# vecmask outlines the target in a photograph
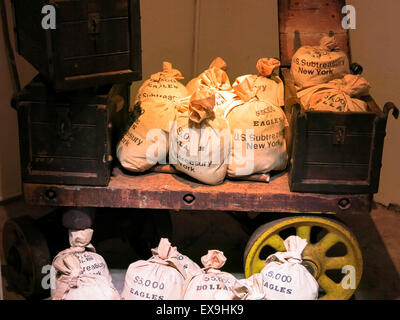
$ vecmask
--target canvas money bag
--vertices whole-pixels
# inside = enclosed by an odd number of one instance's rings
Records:
[[[170,149],[169,158],[170,162],[178,171],[182,172],[203,183],[211,185],[216,185],[222,183],[225,178],[229,160],[231,139],[227,121],[223,118],[223,114],[216,104],[216,94],[212,91],[205,89],[194,92],[188,107],[182,105],[177,108],[176,120],[170,134]]]
[[[112,279],[105,261],[101,256],[96,253],[94,248],[90,243],[93,232],[92,228],[83,230],[69,230],[69,239],[71,247],[61,252],[54,258],[52,266],[55,271],[55,278],[52,279],[55,285],[51,290],[51,295],[53,300],[120,300],[119,294],[112,283]]]
[[[209,250],[207,255],[202,257],[201,261],[204,267],[201,271],[186,280],[182,292],[182,296],[183,300],[232,300],[233,296],[232,290],[237,279],[232,274],[219,270],[226,263],[226,258],[222,252],[218,250]]]
[[[237,280],[233,288],[233,296],[234,294],[233,300],[266,300],[263,285],[264,284],[262,274],[258,273],[253,275],[246,279]]]
[[[327,83],[311,87],[297,92],[297,95],[302,105],[308,110],[336,112],[366,112],[368,108],[366,102],[357,98],[364,96],[369,95],[370,84],[364,78],[359,75],[354,75],[348,74],[342,78],[333,80]]]
[[[208,88],[213,88],[217,91],[229,91],[232,89],[229,78],[226,72],[227,68],[226,61],[218,57],[210,64],[209,68],[202,73],[197,77],[193,79],[185,86],[190,96],[196,91],[205,87]]]
[[[245,75],[237,78],[232,86],[234,87],[238,85],[243,82],[247,78],[251,82],[256,89],[256,97],[261,101],[266,101],[271,103],[277,106],[284,106],[284,86],[283,82],[280,78],[275,72],[280,66],[280,61],[276,59],[263,58],[258,60],[257,65],[258,75]]]
[[[285,135],[285,131],[288,126],[288,122],[282,108],[267,100],[260,100],[256,95],[258,89],[254,86],[255,78],[243,77],[241,82],[237,81],[233,88],[239,99],[226,108],[224,115],[228,122],[232,137],[231,156],[228,169],[228,176],[233,177],[243,177],[258,173],[267,173],[274,170],[281,170],[286,169],[288,158]]]
[[[311,273],[302,265],[302,253],[307,245],[307,240],[301,238],[297,236],[291,236],[284,241],[286,252],[278,252],[269,256],[266,260],[266,264],[261,273],[264,280],[263,286],[267,300],[316,300],[318,297],[318,291],[319,287],[318,283]]]
[[[145,101],[135,107],[139,115],[128,130],[119,143],[117,147],[116,154],[122,166],[126,169],[133,172],[143,172],[150,169],[158,163],[166,164],[169,147],[169,136],[170,124],[174,121],[175,115],[175,102],[157,102]]]
[[[325,83],[336,78],[341,78],[346,74],[350,73],[349,66],[349,61],[347,55],[338,47],[335,36],[324,36],[320,42],[320,46],[304,46],[298,49],[293,56],[291,66],[291,73],[294,79],[295,84],[299,89]]]
[[[122,299],[127,300],[175,300],[180,299],[182,288],[187,275],[183,266],[178,258],[179,254],[175,246],[173,248],[167,239],[161,239],[155,255],[151,258],[147,260],[142,260],[132,263],[129,267],[126,273],[125,281],[123,290],[121,294]]]
[[[135,104],[145,102],[158,102],[165,103],[177,101],[179,99],[188,96],[188,92],[185,86],[178,81],[184,79],[180,71],[172,68],[172,64],[169,62],[163,62],[163,71],[155,74],[151,75],[150,79],[146,80],[140,88],[136,97]]]

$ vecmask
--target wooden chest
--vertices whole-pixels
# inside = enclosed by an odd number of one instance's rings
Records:
[[[19,53],[50,81],[56,90],[71,90],[100,85],[141,80],[142,74],[141,49],[140,0],[55,0],[51,1],[39,0],[13,0],[17,48]],[[42,7],[49,4],[53,5],[55,9],[56,29],[43,29],[42,21],[47,15],[42,13]]]
[[[283,66],[281,71],[285,84],[286,111],[291,125],[291,157],[289,177],[290,191],[297,192],[332,193],[339,194],[346,193],[353,194],[378,193],[382,154],[386,129],[387,118],[390,110],[394,109],[393,114],[398,117],[398,109],[389,102],[382,111],[370,96],[362,98],[368,103],[368,113],[339,113],[312,111],[305,110],[296,97],[296,91],[290,71],[290,66],[292,57],[298,48],[305,45],[318,45],[322,36],[334,33],[342,50],[348,54],[351,60],[348,30],[342,28],[342,9],[345,4],[345,0],[331,0],[323,1],[309,0],[303,1],[279,0],[280,42],[281,61]]]
[[[37,76],[29,85],[23,89],[13,103],[18,112],[20,144],[21,169],[23,182],[77,185],[85,185],[106,186],[109,181],[113,163],[115,146],[121,135],[125,122],[128,117],[129,89],[129,84],[108,85],[99,89],[90,89],[65,93],[57,93],[48,87],[40,76]]]

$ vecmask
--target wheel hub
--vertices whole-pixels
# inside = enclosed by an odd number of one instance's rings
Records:
[[[310,257],[304,257],[303,260],[302,265],[313,275],[315,279],[318,279],[320,275],[321,269],[320,264],[314,259]]]

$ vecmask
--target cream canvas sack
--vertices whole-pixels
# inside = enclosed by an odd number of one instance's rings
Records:
[[[336,112],[367,112],[367,103],[357,98],[364,96],[369,95],[370,84],[366,80],[366,79],[358,75],[352,75],[350,74],[341,79],[336,79],[324,84],[319,85],[302,90],[297,93],[297,95],[304,107],[308,110]]]
[[[232,86],[234,87],[238,85],[243,82],[245,78],[248,78],[249,82],[253,84],[256,89],[256,97],[261,101],[266,101],[271,103],[277,106],[284,106],[284,86],[283,82],[278,75],[275,74],[275,72],[280,66],[280,61],[276,59],[263,58],[258,60],[257,65],[258,75],[245,75],[237,78]]]
[[[84,274],[81,268],[79,260],[74,254],[63,256],[62,262],[59,260],[54,261],[54,266],[59,274],[57,277],[57,281],[60,285],[53,295],[52,300],[120,300],[120,297],[117,291],[112,285],[106,277],[95,274]]]
[[[119,294],[112,283],[113,282],[104,258],[97,254],[90,242],[92,237],[93,229],[86,229],[84,230],[69,230],[69,239],[71,247],[59,253],[53,261],[53,267],[55,271],[55,277],[51,282],[56,285],[51,291],[52,300],[111,300],[120,300]]]
[[[232,290],[237,279],[232,274],[219,270],[226,263],[226,258],[222,252],[218,250],[209,250],[207,255],[203,256],[201,260],[204,267],[199,273],[187,279],[182,290],[182,296],[184,300],[232,300],[234,296]]]
[[[187,276],[185,271],[178,259],[175,258],[180,254],[176,251],[176,247],[172,247],[167,239],[161,239],[160,243],[157,249],[157,255],[146,261],[141,260],[131,264],[126,273],[125,281],[123,290],[121,294],[122,299],[127,300],[180,300],[182,287]]]
[[[263,279],[262,274],[258,273],[253,275],[246,279],[241,279],[236,282],[234,286],[233,291],[234,296],[233,300],[266,300],[263,285],[264,283]]]
[[[306,268],[302,264],[302,253],[307,245],[307,240],[301,238],[297,236],[291,236],[284,241],[286,252],[278,252],[269,256],[266,260],[266,264],[261,273],[264,280],[263,288],[264,286],[265,295],[268,300],[316,300],[318,297],[318,292],[319,286],[316,280]]]
[[[257,89],[254,85],[255,78],[243,78],[241,82],[237,82],[233,88],[239,99],[226,108],[224,116],[228,121],[232,138],[232,146],[231,157],[228,169],[228,176],[233,177],[243,177],[258,173],[264,174],[274,170],[281,170],[285,169],[287,165],[288,157],[286,146],[285,131],[288,127],[288,123],[285,114],[281,108],[266,100],[261,102],[256,96]]]
[[[175,123],[171,130],[170,143],[170,151],[169,155],[170,162],[177,170],[186,174],[201,182],[211,185],[216,185],[222,183],[225,178],[229,160],[231,139],[227,121],[223,117],[222,106],[220,110],[216,105],[216,94],[207,90],[203,89],[203,91],[197,91],[191,98],[189,107],[181,106],[178,110]]]
[[[304,46],[298,49],[292,58],[291,69],[291,73],[294,79],[295,85],[300,89],[324,83],[334,79],[343,77],[346,74],[350,73],[349,66],[349,61],[347,55],[338,48],[335,36],[326,36],[321,39],[320,46]]]
[[[174,265],[180,264],[181,266],[184,270],[187,276],[187,277],[191,275],[195,274],[201,270],[200,266],[188,257],[187,256],[180,253],[176,250],[176,255],[173,255],[169,258],[173,261],[174,261]],[[153,257],[151,258],[150,259],[159,257],[158,252],[158,248],[153,248],[152,251]],[[161,241],[165,241],[165,240],[169,241],[166,239],[161,239]]]
[[[143,172],[150,169],[158,163],[165,164],[167,163],[169,133],[170,123],[175,119],[175,103],[187,97],[188,93],[185,86],[178,81],[183,78],[181,73],[177,70],[172,68],[171,62],[163,62],[163,71],[152,75],[141,87],[136,98],[135,105],[133,112],[137,115],[134,122],[118,144],[116,152],[118,158],[122,166],[126,169],[133,172]]]
[[[166,164],[167,162],[170,123],[175,119],[175,113],[176,103],[172,102],[167,103],[163,102],[157,102],[143,101],[140,105],[135,107],[140,109],[140,115],[122,138],[117,147],[116,154],[122,166],[126,169],[133,172],[143,172],[150,169],[158,163]]]
[[[163,103],[174,102],[184,97],[188,96],[188,92],[186,88],[183,84],[178,81],[184,79],[180,71],[172,68],[172,64],[169,62],[163,62],[163,71],[152,75],[150,79],[146,80],[139,90],[134,104],[145,102],[159,102]]]
[[[190,96],[195,92],[200,89],[208,88],[212,88],[216,91],[228,91],[232,90],[229,78],[226,72],[227,68],[226,61],[218,57],[210,64],[209,69],[206,70],[197,77],[193,79],[185,86]]]

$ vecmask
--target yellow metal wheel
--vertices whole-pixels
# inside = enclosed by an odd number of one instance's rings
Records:
[[[289,217],[276,220],[261,226],[255,231],[248,242],[244,255],[245,273],[246,278],[264,269],[266,257],[277,251],[286,251],[283,241],[290,235],[296,235],[307,240],[308,244],[303,253],[303,265],[312,273],[319,283],[320,289],[319,299],[326,300],[345,300],[351,298],[361,279],[363,266],[362,255],[356,238],[346,226],[332,219],[315,216],[303,216],[299,217]]]

